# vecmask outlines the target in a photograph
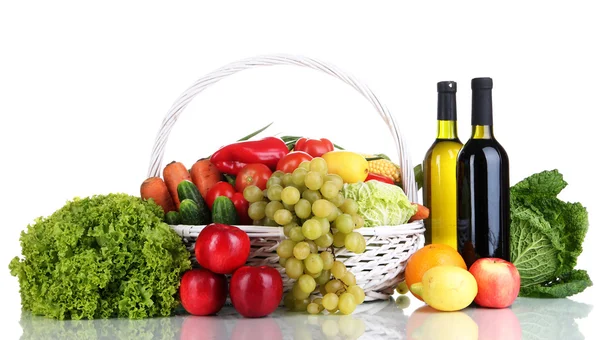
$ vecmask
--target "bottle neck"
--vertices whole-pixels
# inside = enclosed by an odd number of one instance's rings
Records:
[[[446,140],[451,139],[457,139],[457,125],[455,120],[438,120],[437,123],[437,139],[442,139]]]
[[[471,125],[475,127],[480,125],[483,126],[492,126],[493,124],[492,92],[492,88],[482,88],[478,89],[473,89],[472,94],[472,120]]]
[[[494,138],[493,133],[493,127],[490,125],[473,125],[472,128],[472,139],[492,139]]]

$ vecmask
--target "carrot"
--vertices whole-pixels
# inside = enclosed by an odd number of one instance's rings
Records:
[[[412,204],[417,206],[417,210],[415,214],[410,218],[408,222],[412,222],[418,220],[422,220],[428,218],[430,212],[428,208],[424,206],[417,203],[412,203]]]
[[[140,190],[141,198],[145,200],[153,199],[155,203],[162,207],[163,211],[166,213],[170,211],[174,211],[175,207],[174,203],[165,183],[160,177],[148,177],[141,185]]]
[[[213,163],[211,163],[209,159],[202,159],[193,164],[191,171],[191,179],[198,189],[202,197],[206,200],[206,196],[208,192],[213,185],[221,180],[221,173]]]
[[[175,204],[177,210],[179,210],[180,202],[177,191],[177,187],[180,182],[184,180],[190,180],[191,178],[190,174],[186,167],[180,162],[173,161],[165,166],[163,171],[163,175],[164,181]]]

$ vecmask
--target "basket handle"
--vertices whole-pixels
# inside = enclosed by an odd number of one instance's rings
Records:
[[[163,120],[162,125],[157,135],[152,151],[147,177],[160,176],[165,146],[171,130],[181,113],[195,96],[213,84],[228,76],[244,70],[262,66],[291,65],[306,67],[323,72],[337,78],[355,89],[372,104],[386,124],[395,142],[396,150],[398,154],[402,177],[402,183],[408,197],[412,202],[417,202],[417,187],[411,161],[408,153],[407,144],[400,132],[395,120],[388,110],[368,87],[349,74],[332,65],[304,56],[278,54],[252,57],[228,64],[210,73],[199,79],[182,94],[174,103]]]

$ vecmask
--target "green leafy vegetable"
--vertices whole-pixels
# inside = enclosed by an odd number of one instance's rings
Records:
[[[582,244],[588,229],[588,211],[579,203],[570,203],[562,201],[556,197],[567,185],[562,176],[557,170],[541,172],[528,177],[511,188],[511,260],[519,271],[521,278],[521,287],[520,296],[533,297],[566,297],[580,292],[592,285],[592,281],[584,270],[575,270],[577,259],[582,251]]]
[[[344,197],[354,199],[358,205],[358,213],[363,217],[365,222],[364,227],[370,227],[388,225],[400,225],[406,223],[415,213],[417,209],[416,205],[413,205],[403,191],[399,186],[383,183],[379,181],[369,181],[346,184],[343,189]]]
[[[139,318],[170,315],[179,304],[176,297],[181,275],[191,267],[189,255],[179,236],[162,221],[164,214],[161,208],[152,201],[148,202],[125,194],[108,194],[73,200],[47,218],[39,218],[22,233],[20,238],[23,258],[15,257],[9,266],[12,275],[19,278],[22,307],[34,314],[60,319],[87,319],[116,317]]]

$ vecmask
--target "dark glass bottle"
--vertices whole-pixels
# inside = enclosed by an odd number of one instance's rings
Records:
[[[472,93],[472,135],[458,154],[457,167],[457,220],[458,248],[468,267],[479,258],[486,257],[495,257],[510,261],[510,238],[509,162],[507,154],[495,138],[493,133],[492,89],[493,83],[491,78],[476,78],[471,81]]]

